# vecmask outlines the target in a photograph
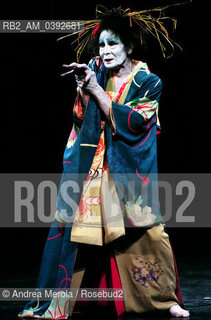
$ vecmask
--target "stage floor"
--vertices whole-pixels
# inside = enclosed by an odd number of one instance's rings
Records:
[[[176,256],[177,260],[181,288],[185,305],[191,314],[190,318],[185,319],[198,320],[211,320],[211,262],[209,257],[204,255],[198,258],[198,256],[191,255],[187,253],[188,254],[178,255]],[[5,275],[1,274],[1,287],[9,287],[13,288],[20,287],[34,287],[38,271],[36,265],[36,270],[28,269],[27,272],[18,266],[9,267]],[[16,302],[6,301],[8,302],[1,301],[0,306],[0,320],[11,320],[18,319],[17,315],[22,309],[25,304],[24,302]],[[164,319],[177,319],[179,318],[169,317],[164,315],[154,316],[146,316],[140,315],[136,316],[128,315],[123,318],[127,320],[148,319],[155,319],[159,320]],[[95,319],[94,314],[90,317],[84,316],[79,319]],[[108,320],[113,320],[110,316]]]

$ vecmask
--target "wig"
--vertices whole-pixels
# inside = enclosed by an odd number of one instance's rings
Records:
[[[124,9],[120,7],[116,8],[108,9],[101,5],[96,6],[96,19],[84,21],[82,29],[71,34],[66,35],[57,40],[60,40],[71,35],[77,35],[77,38],[71,43],[76,44],[75,50],[76,50],[77,61],[79,61],[81,55],[85,48],[92,51],[97,55],[98,48],[99,36],[102,30],[111,30],[114,34],[118,35],[123,44],[127,47],[134,46],[132,47],[143,46],[146,44],[146,39],[150,36],[158,41],[163,56],[168,58],[173,55],[175,45],[182,50],[180,46],[170,38],[166,25],[169,20],[172,24],[174,32],[176,28],[176,19],[164,15],[165,10],[170,7],[192,2],[192,0],[187,0],[186,2],[173,4],[162,7],[132,12],[130,8]]]

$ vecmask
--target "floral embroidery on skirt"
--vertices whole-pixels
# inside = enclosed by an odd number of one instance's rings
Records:
[[[160,261],[157,257],[153,260],[155,261],[150,261],[150,259],[145,257],[144,260],[142,257],[139,257],[135,258],[134,263],[132,266],[132,276],[135,281],[140,282],[140,284],[146,288],[150,287],[149,286],[148,283],[151,282],[158,282],[163,273],[163,270],[160,265]]]

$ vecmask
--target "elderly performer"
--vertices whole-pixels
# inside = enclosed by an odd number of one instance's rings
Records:
[[[161,311],[176,317],[188,317],[189,313],[183,306],[175,260],[159,207],[157,184],[157,133],[161,132],[158,116],[158,104],[162,88],[161,79],[150,71],[146,63],[134,58],[133,54],[142,41],[145,32],[157,38],[164,53],[163,38],[171,48],[174,48],[160,17],[155,19],[147,12],[134,12],[118,9],[99,11],[97,19],[88,22],[78,36],[78,56],[89,41],[89,48],[96,54],[87,65],[74,62],[64,66],[67,70],[62,76],[75,76],[77,87],[77,95],[73,109],[73,125],[64,154],[64,170],[59,191],[56,216],[49,233],[44,252],[37,287],[42,288],[56,288],[58,295],[47,301],[33,300],[26,305],[20,317],[28,316],[49,319],[66,319],[74,313],[90,310],[106,310],[116,317],[128,312],[139,313]],[[90,288],[107,289],[107,299],[90,300],[81,290],[75,298],[61,296],[63,289],[80,289],[84,288],[93,293]],[[120,296],[114,295],[116,291]]]

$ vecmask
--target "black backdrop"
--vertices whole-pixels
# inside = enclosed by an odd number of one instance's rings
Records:
[[[62,80],[59,75],[62,71],[62,64],[71,62],[75,60],[75,54],[70,44],[70,39],[58,42],[56,41],[60,34],[42,34],[1,34],[1,52],[0,69],[2,82],[1,89],[1,138],[0,142],[1,150],[1,173],[8,173],[43,173],[62,173],[62,156],[71,127],[72,121],[71,113],[75,95],[75,84],[72,78]],[[176,48],[174,56],[168,60],[163,59],[156,44],[139,58],[147,62],[151,70],[163,79],[163,92],[160,102],[160,119],[163,133],[158,137],[158,160],[159,172],[168,173],[203,173],[210,172],[209,137],[209,127],[208,102],[205,97],[208,65],[205,48],[204,19],[193,10],[193,4],[168,9],[167,13],[178,19],[177,32],[172,36],[183,48],[183,53]],[[0,19],[87,19],[94,18],[95,7],[98,2],[67,1],[63,0],[31,1],[8,1],[0,11]],[[5,253],[8,265],[12,265],[16,261],[26,267],[25,260],[20,258],[27,255],[27,265],[39,264],[48,229],[14,229],[4,228],[1,235],[8,240]],[[169,230],[175,251],[179,253],[185,253],[199,249],[206,254],[207,248],[204,244],[208,241],[210,229],[175,229]],[[127,1],[115,2],[116,6],[120,4],[125,8],[129,7],[133,10],[165,5],[176,1],[148,1]],[[112,5],[112,1],[100,1],[106,6]],[[88,58],[85,54],[81,62],[87,62]],[[8,214],[6,211],[0,214]]]

